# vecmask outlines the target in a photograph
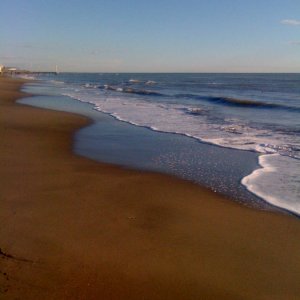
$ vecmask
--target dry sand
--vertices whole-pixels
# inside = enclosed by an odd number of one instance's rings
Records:
[[[25,96],[18,91],[23,82],[19,80],[0,78],[0,223],[0,299],[201,299],[300,299],[300,220],[294,217],[249,209],[238,205],[196,185],[165,175],[126,170],[121,168],[91,161],[72,154],[72,133],[89,122],[83,117],[71,114],[46,110],[15,104],[16,99]]]

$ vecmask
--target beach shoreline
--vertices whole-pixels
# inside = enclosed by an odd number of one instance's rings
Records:
[[[86,117],[92,122],[75,132],[73,140],[73,153],[101,163],[106,163],[127,169],[170,175],[192,182],[213,191],[222,197],[246,206],[264,210],[277,211],[284,213],[290,212],[271,205],[265,200],[260,198],[249,192],[245,186],[241,184],[241,179],[250,174],[259,167],[258,160],[258,155],[253,152],[227,148],[204,142],[188,136],[170,132],[156,131],[149,127],[139,126],[117,118],[112,114],[98,111],[93,104],[67,96],[56,87],[42,81],[25,84],[22,90],[33,95],[32,97],[26,97],[16,101],[21,104],[57,111],[62,111]],[[206,160],[202,153],[210,153]],[[230,170],[230,176],[222,176]],[[52,93],[49,85],[53,89]]]
[[[300,233],[299,219],[284,215],[245,208],[229,201],[207,189],[171,176],[125,169],[95,162],[72,153],[72,137],[75,131],[91,122],[87,118],[73,114],[42,109],[16,104],[15,100],[27,96],[19,91],[25,81],[11,78],[0,78],[1,132],[1,220],[6,220],[0,229],[1,267],[1,295],[5,299],[16,299],[22,295],[22,299],[134,299],[293,299],[299,295],[300,243],[297,239]]]

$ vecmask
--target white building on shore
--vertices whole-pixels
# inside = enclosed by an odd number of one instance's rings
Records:
[[[0,73],[1,75],[4,71],[4,66],[2,65],[0,65]]]

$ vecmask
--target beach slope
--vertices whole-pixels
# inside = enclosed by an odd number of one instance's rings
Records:
[[[238,205],[204,188],[169,176],[130,170],[95,162],[72,154],[72,138],[74,131],[88,124],[89,120],[77,115],[40,109],[17,104],[15,100],[26,95],[19,91],[24,81],[10,78],[0,78],[0,232],[0,299],[195,299],[300,299],[300,221],[295,217],[250,209]]]

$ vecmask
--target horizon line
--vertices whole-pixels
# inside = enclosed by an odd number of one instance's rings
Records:
[[[235,71],[229,72],[231,71],[225,72],[227,71],[219,72],[216,71],[212,72],[203,72],[199,71],[199,72],[194,71],[180,72],[182,71],[174,72],[167,72],[169,71],[164,72],[160,71],[156,72],[152,71],[151,72],[147,71],[141,72],[143,71],[102,71],[104,72],[98,71],[61,71],[59,72],[60,74],[65,73],[77,73],[98,74],[133,74],[131,73],[140,74],[300,74],[300,70],[298,71],[291,71],[275,72],[277,71],[272,72],[268,71],[264,72],[255,72],[257,71],[243,72]],[[41,71],[19,70],[21,71],[25,71],[33,73],[55,73],[55,71]]]

